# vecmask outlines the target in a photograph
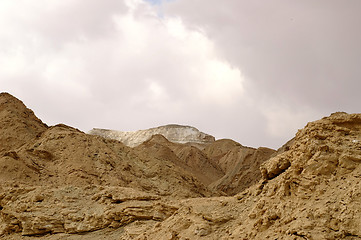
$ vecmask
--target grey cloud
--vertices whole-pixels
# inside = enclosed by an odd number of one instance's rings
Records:
[[[114,29],[114,24],[112,18],[114,15],[123,14],[127,11],[127,8],[123,1],[111,0],[103,1],[89,0],[79,0],[74,2],[60,3],[58,7],[49,7],[49,9],[43,9],[40,15],[36,18],[31,18],[30,22],[23,24],[33,29],[37,29],[46,37],[59,44],[63,44],[70,41],[76,41],[80,38],[103,38],[104,36],[112,33]]]
[[[361,34],[359,30],[361,21],[361,15],[359,11],[361,5],[360,1],[303,1],[299,2],[289,1],[229,1],[225,4],[220,4],[216,1],[176,1],[169,4],[169,13],[178,14],[188,20],[190,24],[197,24],[206,29],[211,38],[217,41],[219,48],[227,58],[241,68],[256,84],[257,92],[262,89],[265,94],[280,95],[287,99],[291,98],[300,104],[308,104],[320,108],[332,109],[338,100],[346,104],[356,105],[351,97],[348,102],[346,94],[357,95],[357,85],[361,70],[358,66],[361,61]],[[339,90],[343,99],[336,99],[335,95]]]

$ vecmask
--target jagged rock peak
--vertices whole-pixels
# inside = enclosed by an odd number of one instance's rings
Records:
[[[26,107],[23,102],[10,94],[3,91],[0,95],[0,153],[12,150],[17,148],[30,141],[38,136],[47,129],[47,125],[37,118],[32,110]]]
[[[131,147],[135,147],[148,140],[154,135],[158,134],[162,135],[170,141],[177,143],[185,143],[206,144],[211,143],[215,141],[214,137],[208,134],[204,133],[200,131],[195,127],[173,124],[168,124],[170,125],[161,126],[144,130],[133,131],[120,131],[94,128],[88,133],[94,135],[98,135],[107,138],[114,139],[118,140],[122,142],[126,145]]]

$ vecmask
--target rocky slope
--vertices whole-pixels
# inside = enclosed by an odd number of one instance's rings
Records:
[[[212,136],[204,133],[193,127],[189,126],[177,125],[173,124],[144,130],[140,130],[132,132],[126,131],[120,131],[103,129],[99,129],[95,128],[90,131],[89,130],[89,134],[101,136],[107,138],[114,139],[122,142],[126,145],[130,147],[135,147],[148,140],[153,136],[158,134],[162,135],[170,141],[177,143],[191,143],[197,145],[197,144],[201,145],[211,143],[216,139]]]
[[[256,149],[245,147],[231,140],[216,140],[200,149],[190,145],[171,142],[161,135],[156,135],[134,148],[127,147],[119,141],[86,134],[76,129],[64,125],[46,126],[20,101],[8,94],[0,94],[0,145],[2,149],[0,153],[0,239],[155,239],[332,239],[361,239],[361,114],[337,113],[309,124],[297,133],[295,137],[276,152],[265,148]]]

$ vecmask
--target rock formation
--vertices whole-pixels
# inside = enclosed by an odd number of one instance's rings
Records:
[[[126,146],[133,147],[137,146],[144,142],[148,140],[153,136],[158,134],[162,135],[170,141],[177,143],[192,143],[196,145],[201,144],[199,145],[211,143],[216,139],[212,136],[204,133],[195,128],[190,126],[186,126],[171,124],[172,125],[167,125],[149,129],[145,130],[140,130],[132,132],[126,131],[120,131],[103,129],[99,129],[95,128],[90,131],[89,130],[89,134],[101,136],[107,138],[114,139],[123,142]]]
[[[161,135],[154,135],[136,147],[131,148],[116,140],[87,134],[66,125],[46,126],[22,102],[8,94],[2,93],[0,99],[0,239],[114,239],[121,240],[170,239],[361,239],[361,114],[336,113],[317,121],[309,123],[291,140],[277,151],[265,148],[252,149],[228,139],[211,141],[199,148],[186,144],[171,142]]]

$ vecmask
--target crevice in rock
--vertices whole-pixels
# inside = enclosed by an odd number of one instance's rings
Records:
[[[300,237],[304,239],[309,239],[306,237],[307,236],[302,234],[295,232],[293,233],[292,234],[292,235]]]

